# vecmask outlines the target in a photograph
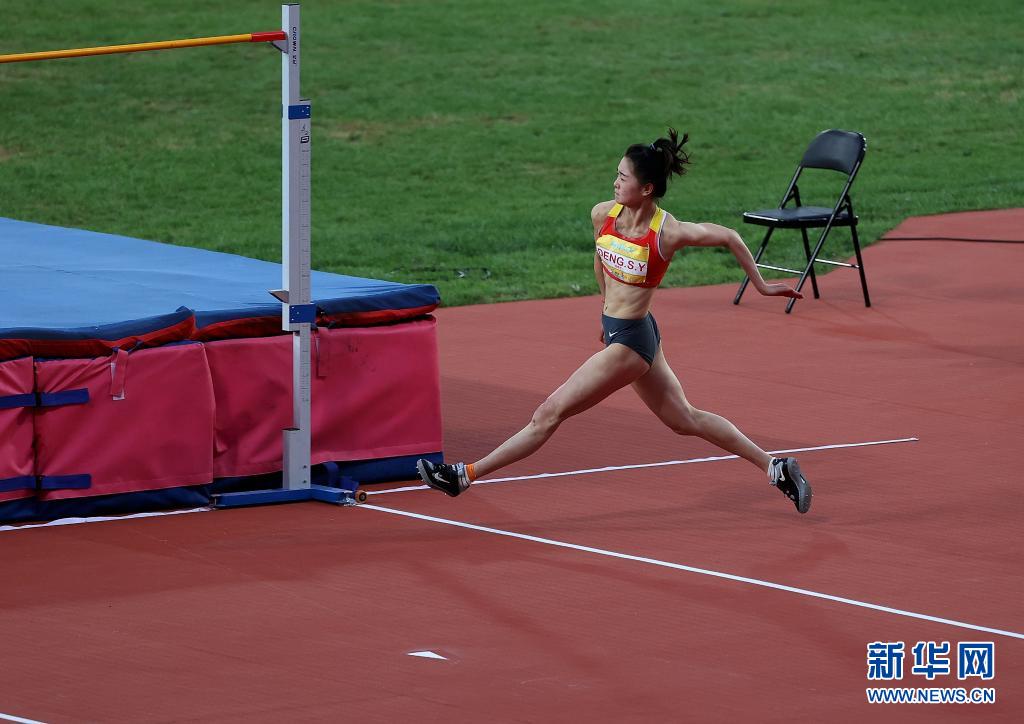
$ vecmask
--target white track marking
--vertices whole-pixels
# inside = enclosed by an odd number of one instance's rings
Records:
[[[513,538],[615,558],[725,579],[739,582],[887,613],[987,633],[1024,640],[1024,633],[997,629],[856,600],[758,579],[710,570],[646,557],[638,556],[493,528],[401,510],[368,504],[355,507],[371,510]]]
[[[28,719],[6,714],[0,713],[0,720],[10,721],[14,722],[18,722],[22,724],[45,724],[36,720]]]
[[[428,650],[424,651],[411,652],[407,654],[409,656],[441,660],[447,660],[446,657],[440,655],[434,652]]]
[[[738,459],[737,455],[728,455],[707,457],[652,463],[605,467],[552,473],[548,473],[474,481],[472,485],[490,484],[514,481],[587,474],[626,470]],[[882,445],[919,441],[916,437],[889,440],[835,444],[783,450],[767,451],[773,455],[834,449]],[[368,495],[377,495],[430,489],[425,485],[415,485],[376,491],[366,491]]]
[[[626,470],[738,459],[737,455],[725,455],[691,459],[588,469],[483,480],[474,481],[473,485],[491,484],[505,482],[577,475]],[[210,506],[185,510],[153,512],[116,516],[104,516],[80,518],[65,518],[42,523],[0,526],[0,532],[22,530],[33,528],[80,524],[203,512],[211,511]],[[790,453],[902,443],[919,441],[916,437],[899,439],[836,444],[772,451],[768,451],[774,455]],[[420,485],[394,488],[376,491],[365,490],[368,496],[421,490],[429,490],[428,486]]]
[[[190,509],[169,511],[149,512],[116,516],[103,516],[79,518],[64,518],[42,523],[37,523],[21,525],[12,525],[0,526],[0,532],[21,530],[33,528],[58,526],[132,519],[185,514],[211,511],[213,508],[205,507]]]

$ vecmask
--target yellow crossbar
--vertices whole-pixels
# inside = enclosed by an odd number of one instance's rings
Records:
[[[135,52],[247,42],[267,42],[286,39],[286,34],[282,31],[240,34],[142,43],[49,51],[16,54],[0,55],[0,63],[20,62]]]

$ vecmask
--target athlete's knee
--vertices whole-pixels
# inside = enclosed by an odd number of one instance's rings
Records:
[[[706,413],[687,404],[681,411],[672,418],[670,426],[673,432],[679,435],[699,435],[702,428],[703,417]]]
[[[553,432],[564,420],[566,416],[557,404],[548,399],[543,402],[535,411],[531,419],[531,425],[542,432]]]

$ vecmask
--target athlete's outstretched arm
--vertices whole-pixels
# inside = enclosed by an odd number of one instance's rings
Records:
[[[679,221],[672,219],[663,232],[663,244],[673,252],[685,246],[699,246],[708,247],[713,246],[726,247],[732,252],[758,292],[766,296],[784,296],[802,299],[803,295],[785,283],[768,283],[762,277],[749,249],[735,230],[714,223],[703,223],[697,224]]]

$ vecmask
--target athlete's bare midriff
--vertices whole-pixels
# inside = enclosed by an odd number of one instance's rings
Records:
[[[607,316],[624,319],[640,319],[646,317],[650,309],[656,287],[641,287],[625,284],[601,271],[604,276],[605,286],[603,313]]]

